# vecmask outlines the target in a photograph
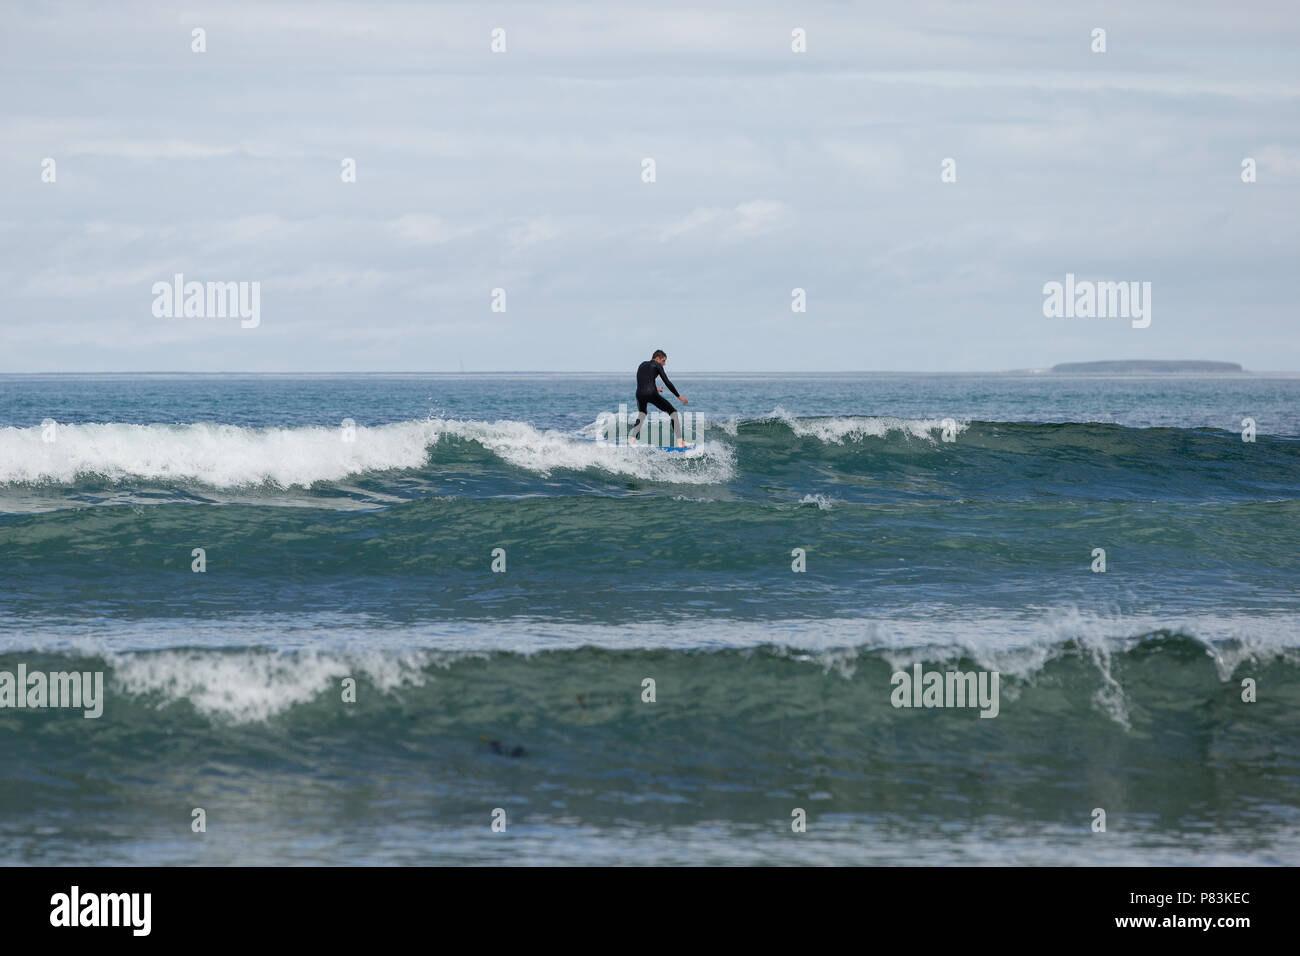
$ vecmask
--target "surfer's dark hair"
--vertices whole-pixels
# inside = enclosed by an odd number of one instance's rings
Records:
[[[652,360],[662,357],[665,359],[667,358],[667,354],[662,350],[656,350],[652,355]]]

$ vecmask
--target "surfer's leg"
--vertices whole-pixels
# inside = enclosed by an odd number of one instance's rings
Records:
[[[672,423],[673,432],[677,445],[683,445],[679,413],[674,406],[660,395],[656,394],[648,397],[646,401],[669,415]]]
[[[638,408],[638,416],[635,424],[629,435],[629,444],[633,444],[637,442],[641,427],[645,421],[647,416],[647,399],[643,397],[638,396],[637,400]]]

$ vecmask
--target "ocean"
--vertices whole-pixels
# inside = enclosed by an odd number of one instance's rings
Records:
[[[19,864],[1296,864],[1300,854],[1300,376],[1253,374],[1179,376],[811,374],[699,374],[668,369],[704,429],[696,448],[678,455],[593,441],[597,418],[631,402],[631,374],[187,375],[0,375],[0,858]],[[18,672],[103,674],[97,707],[18,706]],[[966,673],[997,700],[954,699]]]

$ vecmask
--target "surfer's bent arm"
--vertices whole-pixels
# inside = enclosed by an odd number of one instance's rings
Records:
[[[659,376],[675,397],[681,398],[681,396],[663,371],[662,366],[658,372]]]

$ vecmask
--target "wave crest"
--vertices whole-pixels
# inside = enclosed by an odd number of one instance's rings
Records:
[[[256,428],[219,424],[78,424],[54,426],[53,441],[45,441],[42,426],[0,428],[0,485],[69,485],[87,477],[119,482],[129,479],[198,484],[221,489],[266,485],[285,489],[339,481],[367,472],[418,469],[431,463],[433,445],[450,438],[476,443],[509,465],[544,476],[554,471],[598,469],[613,474],[653,481],[693,484],[723,483],[735,475],[731,449],[711,441],[690,452],[668,456],[648,448],[629,449],[595,442],[554,430],[542,430],[523,422],[504,420],[488,422],[427,419],[348,429],[316,425]]]

